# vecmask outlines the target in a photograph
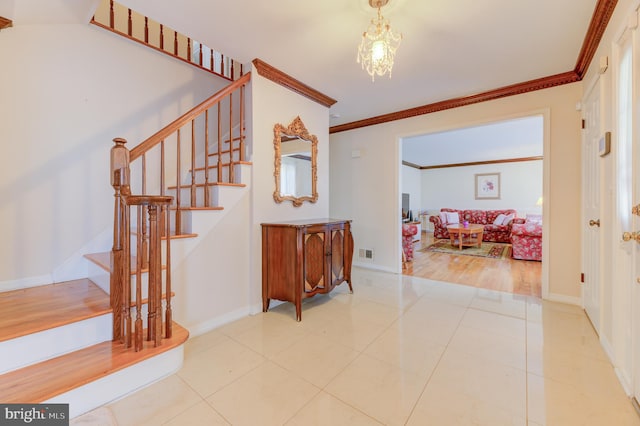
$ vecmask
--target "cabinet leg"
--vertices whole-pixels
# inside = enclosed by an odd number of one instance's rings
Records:
[[[353,294],[353,290],[350,278],[348,281],[347,279],[347,283],[349,287],[350,293]]]
[[[297,303],[296,306],[296,321],[299,322],[301,321],[301,303]]]
[[[270,303],[270,299],[269,298],[265,298],[264,300],[263,298],[263,312],[267,312],[269,308]]]

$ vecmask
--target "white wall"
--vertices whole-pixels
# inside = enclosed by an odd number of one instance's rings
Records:
[[[67,264],[70,259],[79,257],[88,249],[110,249],[111,239],[109,232],[113,218],[113,195],[109,175],[109,151],[114,137],[126,137],[131,148],[193,106],[218,90],[227,82],[167,56],[88,24],[22,25],[1,31],[0,50],[3,57],[0,85],[0,112],[4,153],[0,158],[0,232],[4,238],[0,250],[0,290],[44,283],[75,276],[86,276],[86,271],[79,271],[77,263]],[[56,277],[56,270],[64,265],[65,272]],[[91,241],[98,241],[94,247],[86,247]]]
[[[520,217],[525,217],[527,213],[542,214],[541,206],[535,205],[543,191],[543,162],[539,160],[523,162],[434,169],[422,170],[422,209],[437,210],[446,207],[460,209],[480,209],[484,210],[507,209],[515,209]],[[475,200],[475,174],[481,173],[500,173],[500,188],[501,196],[499,200]]]
[[[329,217],[329,109],[295,93],[260,76],[253,69],[250,96],[252,104],[250,110],[253,125],[252,132],[252,144],[253,178],[251,186],[252,196],[250,225],[251,229],[251,246],[248,254],[252,256],[250,293],[252,312],[258,312],[262,309],[261,294],[261,223]],[[273,128],[277,122],[287,127],[296,117],[300,117],[310,134],[315,134],[318,139],[317,185],[318,199],[316,203],[305,202],[301,207],[294,207],[291,202],[275,203],[273,196],[275,187],[274,172],[274,163]],[[340,218],[351,219],[345,216]]]
[[[580,167],[580,115],[575,107],[582,95],[582,83],[576,83],[557,87],[373,126],[331,134],[331,215],[353,218],[354,248],[369,247],[376,251],[375,267],[396,272],[401,272],[399,215],[400,195],[400,140],[404,137],[423,133],[441,131],[511,118],[541,114],[545,115],[545,159],[544,166],[545,184],[544,191],[545,239],[549,245],[543,268],[548,268],[548,293],[545,297],[580,304]],[[360,150],[360,157],[352,158],[351,152]]]

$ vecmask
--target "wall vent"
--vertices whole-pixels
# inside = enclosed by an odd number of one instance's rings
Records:
[[[363,248],[359,249],[359,257],[363,259],[372,260],[373,260],[374,254],[374,253],[373,249],[370,249]]]

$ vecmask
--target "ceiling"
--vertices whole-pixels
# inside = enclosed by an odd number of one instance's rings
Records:
[[[392,78],[380,77],[373,82],[356,61],[357,49],[363,32],[377,12],[364,0],[249,0],[215,1],[189,0],[174,1],[120,0],[125,5],[184,33],[244,63],[257,57],[337,101],[330,109],[332,126],[458,97],[466,96],[521,82],[574,70],[597,0],[481,0],[391,0],[382,10],[383,16],[391,21],[392,27],[403,33],[403,40],[397,52]]]
[[[243,63],[258,58],[337,101],[330,109],[332,128],[369,118],[461,97],[471,96],[514,84],[574,71],[597,4],[598,0],[456,0],[391,0],[382,9],[383,16],[389,19],[393,28],[403,33],[403,40],[397,52],[392,78],[378,77],[374,82],[355,60],[362,33],[376,13],[366,0],[243,0],[221,1],[185,0],[118,0],[122,4],[165,24]],[[0,15],[13,19],[14,23],[87,22],[99,0],[0,0]],[[599,0],[613,4],[612,0]]]

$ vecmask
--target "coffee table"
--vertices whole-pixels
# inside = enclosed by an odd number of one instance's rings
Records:
[[[466,227],[460,223],[456,225],[451,225],[447,226],[450,235],[451,245],[455,247],[458,246],[459,250],[466,246],[474,246],[481,247],[483,235],[483,225],[479,224],[470,224]]]

